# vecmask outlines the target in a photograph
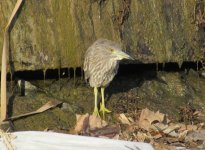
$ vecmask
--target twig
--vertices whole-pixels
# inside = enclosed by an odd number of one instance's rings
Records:
[[[19,0],[17,1],[11,16],[5,29],[4,35],[4,39],[2,55],[1,78],[1,111],[0,118],[1,122],[4,121],[7,117],[7,94],[6,81],[7,65],[7,51],[9,50],[7,50],[9,46],[9,29],[12,22],[14,18],[14,17],[17,13],[17,12],[19,9],[23,1],[24,0]]]

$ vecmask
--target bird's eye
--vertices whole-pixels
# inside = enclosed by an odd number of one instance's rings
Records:
[[[111,52],[115,51],[113,50],[115,49],[110,49]]]

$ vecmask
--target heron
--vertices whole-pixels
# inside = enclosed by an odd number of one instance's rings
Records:
[[[119,66],[119,62],[124,59],[133,59],[133,58],[124,52],[122,50],[120,46],[116,43],[107,39],[99,39],[93,43],[87,50],[85,53],[83,71],[84,69],[84,74],[85,80],[89,82],[90,86],[94,88],[94,109],[93,114],[99,116],[99,112],[103,114],[103,119],[106,112],[107,113],[112,112],[106,108],[105,105],[104,91],[107,86],[109,86],[110,83],[113,79],[116,74],[117,74]],[[101,88],[101,97],[100,110],[98,111],[98,106],[97,108],[98,102],[97,103],[98,93],[98,89]]]

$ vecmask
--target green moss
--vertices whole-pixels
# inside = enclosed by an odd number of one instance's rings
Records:
[[[22,130],[40,130],[42,131],[46,129],[60,130],[60,128],[68,129],[75,124],[75,113],[71,111],[67,108],[68,109],[61,109],[57,107],[58,108],[51,109],[39,114],[19,119],[15,121],[14,122],[15,130],[19,131]],[[27,95],[24,97],[16,95],[15,100],[13,106],[13,112],[12,116],[18,115],[29,112],[34,111],[41,107],[49,101],[52,100],[51,95],[49,96],[46,94],[39,91],[31,91],[29,92],[26,90]],[[45,86],[44,81],[39,82]],[[55,85],[59,87],[59,84]],[[60,95],[59,99],[62,98]],[[63,101],[66,102],[66,101],[67,100]]]
[[[11,41],[12,59],[16,70],[30,70],[66,67],[77,67],[82,66],[84,53],[91,43],[98,38],[107,38],[121,43],[124,48],[126,48],[133,57],[144,63],[162,62],[176,62],[201,60],[202,56],[201,46],[199,32],[195,20],[195,8],[196,0],[186,1],[175,1],[177,2],[159,0],[147,1],[133,1],[129,4],[119,0],[105,1],[102,6],[96,2],[76,0],[70,1],[63,0],[60,2],[57,0],[43,0],[41,1],[25,1],[23,6],[11,32]],[[3,35],[3,30],[9,18],[16,1],[14,0],[9,0],[0,2],[0,21],[0,34]],[[3,36],[0,36],[0,47],[3,47]],[[127,18],[124,16],[126,13],[129,17]]]
[[[197,71],[190,70],[188,74],[176,72],[158,72],[157,75],[155,71],[140,74],[122,75],[118,75],[110,85],[110,86],[106,88],[105,93],[106,107],[112,111],[113,116],[118,113],[135,112],[141,109],[148,108],[155,111],[159,110],[164,113],[169,115],[169,118],[173,118],[173,120],[178,120],[180,107],[189,104],[198,110],[204,109],[205,105],[204,102],[205,92],[204,94],[205,86],[205,80],[199,77]],[[59,100],[68,105],[62,107],[58,107],[36,115],[19,119],[13,122],[15,130],[44,130],[47,128],[54,130],[66,129],[65,133],[72,127],[73,127],[76,122],[75,114],[92,113],[94,106],[94,100],[93,89],[83,84],[80,78],[76,77],[76,87],[73,86],[74,80],[70,79],[61,78],[60,81],[52,80],[46,80],[32,81],[32,84],[41,89],[35,90],[26,90],[26,96],[19,96],[20,93],[16,93],[14,102],[13,100],[12,114],[13,116],[29,112],[36,110],[51,100]],[[99,94],[99,103],[101,98]],[[108,119],[109,117],[111,115],[107,114]],[[112,122],[116,120],[108,120]]]

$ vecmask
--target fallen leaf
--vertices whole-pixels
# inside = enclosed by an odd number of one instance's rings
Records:
[[[22,114],[8,118],[8,120],[15,120],[21,118],[26,117],[37,114],[41,113],[49,109],[56,107],[61,104],[62,104],[62,102],[57,100],[53,100],[49,101],[38,109],[34,111]]]
[[[163,133],[164,133],[172,137],[178,137],[178,133],[175,132],[176,130],[180,128],[181,127],[177,124],[173,124],[169,125],[164,131],[163,129]]]
[[[119,137],[120,128],[119,125],[108,125],[108,123],[107,122],[103,120],[99,117],[95,115],[83,114],[85,115],[76,115],[76,121],[77,119],[76,125],[74,130],[74,134],[80,134],[90,136],[98,137],[115,138]]]
[[[79,133],[86,130],[88,128],[89,124],[89,114],[88,113],[84,115],[78,115],[77,113],[76,118],[77,122],[76,123],[74,130],[76,133]]]
[[[138,132],[136,136],[137,141],[142,142],[144,142],[147,137],[146,133],[140,132]]]
[[[111,138],[115,138],[116,135],[119,135],[120,127],[117,125],[108,125],[106,126],[101,128],[97,128],[93,130],[90,130],[90,135],[96,137],[102,137]]]
[[[197,131],[193,131],[189,133],[188,133],[185,139],[187,141],[205,141],[205,129]]]
[[[169,125],[166,125],[162,123],[155,123],[157,124],[153,124],[149,129],[149,133],[153,136],[154,139],[159,139],[160,138],[164,135],[163,130],[164,130],[169,127],[167,126]]]
[[[163,144],[164,143],[155,143],[154,145],[154,149],[157,150],[177,150],[176,147]]]
[[[128,117],[128,119],[132,124],[134,121],[134,119],[130,117]]]
[[[189,125],[181,124],[181,128],[180,126],[179,132],[181,132],[185,130],[191,131],[199,129],[198,128],[198,126],[196,125]]]
[[[112,139],[119,140],[119,136],[120,138],[119,134],[117,134],[113,137],[112,138]]]
[[[159,132],[154,135],[153,136],[154,139],[158,139],[162,137],[162,133],[161,135]]]
[[[103,120],[99,117],[95,115],[90,115],[89,118],[89,126],[91,130],[98,128],[101,128],[106,126],[107,124],[107,122]]]
[[[193,114],[193,115],[198,116],[202,116],[203,115],[201,111],[196,110]]]
[[[120,123],[129,125],[131,124],[129,120],[125,115],[126,114],[121,113],[123,114],[120,114],[119,118],[118,119],[122,122]]]
[[[143,129],[147,130],[148,131],[151,126],[152,123],[155,122],[162,122],[164,120],[164,116],[166,116],[158,111],[156,113],[152,111],[148,110],[150,109],[144,108],[146,109],[143,109],[140,115],[139,122],[139,126]]]
[[[139,122],[139,127],[148,131],[149,131],[149,130],[151,126],[151,125],[148,120],[142,120],[140,121]]]
[[[162,123],[155,123],[157,124],[153,124],[150,129],[153,131],[157,132],[158,131],[162,132],[169,127],[169,126]]]
[[[184,130],[183,132],[179,133],[178,138],[179,141],[184,141],[185,137],[187,136],[188,130]]]

